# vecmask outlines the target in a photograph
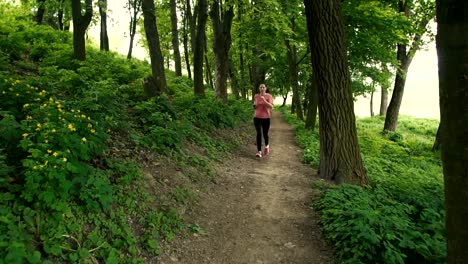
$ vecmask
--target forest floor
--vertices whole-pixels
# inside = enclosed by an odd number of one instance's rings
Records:
[[[214,183],[208,185],[200,192],[197,207],[185,216],[198,232],[186,232],[185,236],[178,236],[172,241],[161,246],[161,255],[156,262],[161,264],[184,263],[197,264],[201,263],[218,264],[242,263],[248,264],[305,263],[334,263],[333,251],[322,238],[318,223],[318,217],[310,206],[314,193],[311,187],[312,180],[317,179],[316,171],[301,163],[301,152],[295,141],[293,129],[278,112],[274,112],[270,132],[270,140],[271,152],[269,156],[256,159],[255,132],[252,124],[251,139],[230,157],[216,166],[216,175]]]

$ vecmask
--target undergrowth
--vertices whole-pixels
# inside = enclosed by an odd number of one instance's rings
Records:
[[[218,129],[231,129],[241,125],[250,117],[250,104],[241,100],[230,100],[227,105],[220,103],[208,90],[206,98],[200,99],[193,97],[192,80],[168,74],[169,93],[152,99],[143,98],[142,79],[151,73],[148,63],[128,59],[111,52],[100,52],[88,43],[86,62],[73,60],[72,34],[33,24],[28,14],[7,4],[0,4],[0,66],[0,263],[143,263],[146,258],[159,254],[159,242],[171,239],[185,225],[175,204],[186,202],[189,193],[181,187],[172,191],[170,196],[161,199],[153,194],[159,190],[150,190],[138,161],[139,150],[144,150],[158,156],[165,156],[184,166],[206,173],[209,162],[216,159],[216,153],[230,151],[235,145],[212,136]],[[189,153],[184,147],[188,142],[206,150],[200,154]]]
[[[418,119],[404,116],[399,118],[398,132],[382,133],[384,119],[380,117],[357,119],[356,123],[361,152],[368,176],[371,182],[369,186],[362,187],[345,184],[334,186],[321,181],[315,182],[314,187],[322,193],[319,199],[313,202],[313,206],[319,213],[324,236],[335,246],[337,255],[342,263],[446,263],[443,192],[443,181],[440,157],[438,152],[432,152],[432,146],[438,126],[438,120]],[[317,168],[320,160],[318,131],[305,130],[304,123],[283,109],[283,113],[296,130],[297,141],[304,150],[303,161]]]

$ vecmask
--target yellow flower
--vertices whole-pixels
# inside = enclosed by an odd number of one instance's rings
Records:
[[[67,162],[67,158],[65,156],[62,160],[63,162]]]
[[[70,123],[68,126],[68,129],[71,131],[76,131],[76,129],[73,125],[73,124]]]
[[[46,144],[50,142],[46,139],[44,142],[45,142]]]
[[[82,114],[81,115],[82,118],[86,118],[86,115]]]
[[[55,157],[56,157],[60,154],[58,152],[54,152],[52,155]]]
[[[47,151],[49,154],[52,153],[52,150],[48,149]]]
[[[28,115],[26,117],[27,120],[32,120],[32,117]]]
[[[84,136],[82,139],[83,142],[86,142],[87,140]]]
[[[26,138],[29,134],[28,133],[24,133],[23,135],[22,133],[23,138]]]
[[[89,122],[87,126],[89,127],[87,128],[92,128],[92,124],[90,123]]]
[[[33,170],[37,170],[37,166],[33,166]]]
[[[16,94],[17,98],[19,95],[17,92]]]
[[[91,133],[95,133],[95,129],[91,129],[91,131],[90,129]]]

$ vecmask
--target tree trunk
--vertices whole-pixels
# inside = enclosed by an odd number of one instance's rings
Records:
[[[293,44],[291,45],[289,40],[286,40],[287,54],[290,77],[290,83],[292,87],[293,92],[293,96],[292,100],[293,100],[292,108],[294,108],[294,112],[296,113],[299,120],[304,120],[302,106],[299,91],[297,59],[297,53],[296,48]],[[292,25],[292,30],[295,31],[295,23],[293,18]]]
[[[207,43],[206,34],[205,36],[204,45],[205,43],[204,49],[205,67],[205,83],[208,83],[211,90],[214,91],[215,89],[213,81],[212,71],[211,68],[211,64],[208,55]]]
[[[318,90],[319,107],[320,159],[319,173],[321,178],[334,181],[338,183],[346,183],[362,185],[368,184],[369,180],[365,172],[360,152],[357,135],[351,87],[351,79],[348,64],[345,42],[344,24],[339,0],[304,0],[307,18],[312,62],[316,86]]]
[[[317,87],[316,87],[313,75],[312,74],[308,83],[308,88],[307,86],[309,99],[308,106],[307,113],[305,124],[305,128],[310,130],[314,130],[315,128],[317,116],[318,100]]]
[[[422,36],[427,30],[427,25],[431,16],[425,16],[420,22],[417,27],[418,32],[414,35],[409,52],[406,51],[407,47],[403,44],[399,44],[397,48],[397,58],[399,62],[399,65],[395,79],[394,89],[390,103],[388,107],[384,126],[384,130],[394,131],[396,130],[399,112],[403,96],[408,69],[417,50],[420,48]],[[399,12],[404,13],[406,17],[411,17],[411,11],[408,6],[409,1],[399,0]]]
[[[374,91],[371,92],[370,105],[370,116],[372,117],[374,116],[373,105],[374,95]]]
[[[69,31],[70,25],[70,20],[69,18],[64,20],[64,5],[65,0],[59,0],[58,13],[57,15],[58,25],[59,30],[64,31]]]
[[[90,24],[93,12],[92,7],[92,0],[85,0],[85,8],[86,10],[84,15],[81,15],[81,0],[72,0],[72,5],[73,27],[73,39],[74,53],[74,57],[79,60],[86,60],[86,55],[85,36],[86,30]]]
[[[183,15],[183,40],[184,56],[188,78],[192,78],[190,59],[190,54],[188,44],[188,34],[189,30],[188,29],[190,21],[189,22],[189,17],[188,13],[192,11],[187,9],[186,7],[185,12],[185,13],[181,14]],[[187,3],[191,1],[187,0]]]
[[[247,99],[247,84],[245,70],[244,55],[243,57],[244,49],[244,44],[241,40],[241,42],[239,45],[239,57],[240,77],[240,90],[242,98]],[[241,4],[240,3],[237,9],[238,11],[238,23],[242,23],[243,19],[242,20],[243,14],[243,9]],[[243,36],[242,32],[239,32],[239,39],[242,40]]]
[[[131,59],[132,57],[134,39],[136,34],[136,28],[138,20],[140,9],[142,3],[141,0],[128,0],[128,10],[130,14],[129,36],[130,38],[129,45],[129,49],[127,55],[127,59]]]
[[[179,39],[178,30],[177,15],[176,0],[170,0],[171,16],[172,38],[173,53],[174,57],[175,71],[175,75],[178,76],[182,76],[181,63],[181,57],[179,49]]]
[[[39,0],[37,1],[38,9],[35,18],[36,23],[40,25],[41,24],[42,24],[45,11],[45,0]]]
[[[109,41],[107,29],[107,0],[100,0],[99,5],[99,10],[101,22],[100,26],[100,50],[105,51],[109,51]]]
[[[220,6],[219,0],[214,0],[211,5],[210,15],[212,22],[214,36],[213,47],[215,55],[215,93],[216,97],[226,103],[228,98],[227,91],[227,79],[229,67],[229,51],[231,47],[231,31],[232,21],[234,16],[233,7],[228,0],[225,1],[226,6]]]
[[[231,86],[232,92],[236,99],[240,99],[239,89],[238,85],[238,81],[236,76],[234,72],[233,65],[231,59],[229,59],[229,63],[228,68],[229,75],[231,82]]]
[[[408,56],[407,51],[406,53],[407,48],[405,44],[398,44],[397,58],[399,62],[399,68],[397,71],[392,97],[389,105],[387,110],[384,127],[384,131],[394,131],[396,130],[399,113],[404,91],[406,81],[406,77],[410,63],[411,63],[412,57]]]
[[[207,0],[198,0],[197,15],[197,24],[196,28],[195,41],[193,42],[194,48],[194,95],[203,97],[205,96],[205,92],[203,80],[203,66],[205,39],[205,29],[208,15],[207,14]]]
[[[167,87],[164,67],[164,63],[159,40],[159,36],[157,28],[155,6],[153,0],[142,0],[142,10],[144,18],[144,26],[149,49],[151,63],[152,73],[152,78],[154,78],[154,87],[151,87],[156,90],[156,94],[160,94],[166,92]]]
[[[437,0],[437,22],[438,27],[436,40],[439,65],[439,86],[441,121],[441,153],[443,166],[445,193],[445,200],[447,255],[447,264],[467,263],[468,235],[468,226],[466,222],[468,215],[468,142],[467,138],[468,132],[468,111],[467,107],[468,97],[468,36],[465,32],[468,32],[468,2],[464,0]]]
[[[388,88],[386,87],[382,87],[381,90],[381,97],[380,108],[379,115],[381,116],[385,116],[387,112],[388,98]]]

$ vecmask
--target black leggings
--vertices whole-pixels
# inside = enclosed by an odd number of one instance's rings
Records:
[[[269,143],[269,136],[268,134],[270,126],[270,118],[258,118],[254,117],[254,123],[256,130],[256,136],[257,150],[261,152],[262,140],[262,133],[263,131],[263,136],[265,143],[266,147]]]

